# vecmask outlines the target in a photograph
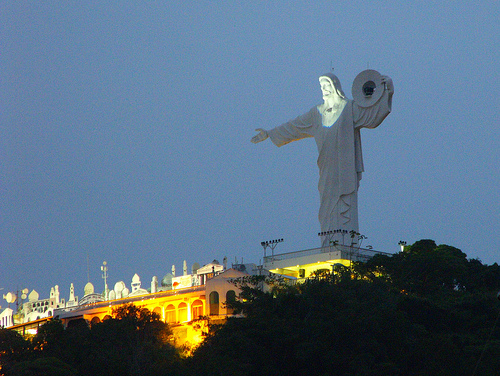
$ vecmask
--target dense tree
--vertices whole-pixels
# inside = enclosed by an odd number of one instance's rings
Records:
[[[91,375],[95,376],[130,375],[176,375],[180,366],[180,359],[177,351],[172,344],[172,333],[168,325],[160,320],[158,315],[144,308],[129,304],[114,309],[112,318],[89,327],[85,320],[74,320],[65,329],[60,320],[51,320],[40,327],[37,334],[30,343],[12,330],[0,329],[0,348],[2,355],[0,364],[5,375]]]
[[[477,259],[470,260],[459,249],[424,239],[391,256],[378,255],[365,263],[354,263],[351,268],[336,264],[333,274],[322,270],[303,283],[292,284],[282,279],[263,277],[247,277],[233,281],[241,291],[238,298],[226,303],[238,315],[221,325],[213,325],[205,342],[188,359],[182,359],[171,343],[171,330],[155,314],[141,307],[126,305],[115,309],[112,318],[89,327],[84,320],[76,321],[65,329],[60,321],[54,320],[43,325],[30,343],[13,331],[0,328],[0,374],[11,375],[199,375],[260,375],[264,374],[315,375],[497,375],[500,368],[500,303],[496,298],[500,285],[500,266],[484,265]]]
[[[495,323],[500,313],[500,303],[494,298],[500,286],[498,266],[484,266],[477,260],[468,260],[465,254],[454,247],[436,244],[431,240],[422,240],[393,256],[378,256],[366,263],[355,264],[353,269],[337,265],[334,276],[324,272],[301,284],[285,285],[280,281],[266,281],[253,277],[237,281],[242,292],[239,300],[234,305],[234,309],[244,314],[244,318],[233,318],[211,334],[195,353],[189,364],[193,374],[218,375],[297,374],[320,375],[469,375],[496,375],[500,366],[500,361],[496,355],[500,349],[500,333]],[[259,288],[265,281],[269,287],[267,291]]]
[[[0,327],[0,375],[8,375],[13,366],[19,362],[25,360],[29,353],[29,342],[24,339],[20,334],[15,331]]]
[[[159,316],[144,308],[137,307],[131,303],[114,309],[114,317],[93,326],[91,331],[93,343],[100,346],[93,346],[90,350],[90,358],[94,361],[87,365],[87,374],[100,375],[167,375],[174,374],[178,367],[179,358],[176,350],[170,341],[172,333],[167,324],[160,321]]]
[[[52,357],[42,357],[37,359],[20,362],[14,365],[7,375],[20,376],[77,376],[78,374],[76,370],[59,359]]]
[[[252,375],[262,373],[263,369],[268,374],[306,374],[311,375],[356,374],[377,375],[390,373],[405,363],[412,345],[411,340],[420,329],[412,325],[402,312],[397,311],[397,294],[381,284],[369,284],[363,281],[347,280],[332,283],[333,279],[321,277],[296,286],[294,294],[289,290],[276,292],[272,291],[255,299],[245,319],[231,319],[199,347],[192,360],[194,370],[210,375]]]
[[[500,267],[496,263],[491,266],[484,265],[477,259],[468,260],[466,254],[454,247],[446,245],[437,245],[433,240],[425,239],[406,247],[403,251],[392,256],[378,255],[364,263],[355,263],[354,270],[359,276],[372,280],[376,278],[390,281],[394,287],[409,293],[425,296],[452,290],[464,290],[473,292],[497,290],[500,286]]]

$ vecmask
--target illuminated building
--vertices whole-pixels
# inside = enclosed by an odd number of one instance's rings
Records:
[[[169,324],[173,332],[176,345],[188,348],[200,343],[208,329],[208,322],[222,322],[233,313],[226,307],[225,302],[236,299],[239,293],[232,280],[249,275],[278,274],[294,279],[308,278],[315,270],[331,270],[336,263],[349,267],[353,261],[365,261],[379,252],[364,248],[334,244],[330,247],[278,254],[274,254],[264,257],[264,263],[261,267],[254,264],[234,264],[227,270],[227,259],[222,265],[216,260],[201,267],[194,263],[191,274],[187,274],[187,267],[184,261],[182,276],[175,276],[175,267],[172,267],[172,272],[163,277],[159,287],[157,277],[152,278],[149,291],[141,287],[141,282],[137,273],[133,277],[129,289],[123,281],[118,281],[110,291],[105,281],[105,293],[95,293],[94,287],[90,282],[86,284],[82,299],[75,296],[73,283],[70,288],[70,295],[68,301],[60,298],[58,285],[52,288],[49,299],[38,300],[38,293],[33,290],[29,295],[29,302],[23,303],[17,315],[9,307],[0,314],[0,326],[13,329],[24,335],[33,335],[41,324],[53,318],[60,319],[66,327],[83,320],[91,326],[111,317],[113,308],[130,303],[146,308],[158,314],[161,320]]]
[[[150,292],[142,288],[139,276],[135,274],[132,279],[130,291],[123,281],[116,282],[113,290],[108,291],[109,300],[105,300],[104,294],[95,293],[92,283],[87,283],[84,290],[84,296],[80,299],[74,295],[74,288],[72,283],[68,301],[60,300],[58,286],[51,289],[50,299],[38,300],[38,294],[34,290],[30,295],[30,301],[23,304],[17,316],[17,321],[13,319],[13,309],[7,308],[0,315],[0,325],[17,331],[23,335],[34,335],[40,325],[53,318],[60,319],[65,327],[73,325],[77,321],[85,320],[90,326],[111,317],[113,308],[130,303],[146,308],[158,314],[161,320],[169,324],[173,332],[176,345],[187,347],[200,343],[208,329],[208,321],[220,322],[232,313],[226,307],[224,303],[229,299],[234,299],[237,294],[236,288],[230,281],[237,278],[262,272],[255,264],[238,264],[229,269],[215,261],[195,270],[193,274],[178,276],[171,275],[163,279],[165,286],[158,286],[157,278],[153,276]],[[185,274],[188,268],[184,267]]]
[[[362,248],[356,245],[355,246],[339,245],[338,244],[327,247],[315,248],[301,251],[278,254],[263,257],[264,262],[263,267],[273,273],[300,279],[310,277],[313,272],[320,270],[325,270],[332,271],[333,265],[340,264],[349,267],[356,261],[365,261],[377,254],[389,254],[372,250],[367,248]]]

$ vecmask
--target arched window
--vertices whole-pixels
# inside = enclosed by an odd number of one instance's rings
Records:
[[[176,314],[175,307],[173,304],[169,304],[165,309],[166,322],[169,323],[175,323],[176,321]]]
[[[157,314],[160,320],[163,320],[162,311],[160,307],[156,307],[155,309],[154,307],[153,313]]]
[[[195,300],[192,304],[192,319],[195,320],[204,315],[203,308],[203,302],[200,300]]]
[[[178,321],[180,322],[184,322],[188,321],[188,315],[187,304],[183,302],[179,304],[178,309]]]
[[[103,321],[113,318],[109,315],[105,315],[103,318]]]
[[[227,314],[232,314],[233,312],[233,308],[232,308],[227,304],[230,304],[236,301],[236,294],[234,290],[229,290],[226,294],[226,306]]]
[[[219,315],[219,296],[218,292],[214,291],[212,291],[209,296],[209,303],[210,311],[210,315]]]
[[[91,325],[92,326],[96,324],[100,323],[100,321],[99,317],[95,316],[97,317],[93,317],[90,323]]]

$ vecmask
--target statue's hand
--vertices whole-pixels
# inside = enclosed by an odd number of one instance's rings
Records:
[[[255,130],[259,132],[257,135],[256,135],[252,137],[251,142],[255,144],[261,142],[265,140],[269,137],[267,132],[265,129],[259,128]]]
[[[393,94],[394,92],[394,87],[392,79],[389,76],[383,75],[381,77],[381,82],[385,84],[387,89],[389,93]]]

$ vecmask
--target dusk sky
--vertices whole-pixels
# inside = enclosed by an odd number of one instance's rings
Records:
[[[497,235],[500,223],[500,95],[500,6],[498,1],[188,1],[5,1],[0,1],[0,287],[0,294],[28,287],[47,299],[52,286],[59,285],[62,298],[68,299],[70,282],[75,284],[76,295],[81,296],[88,277],[100,293],[104,288],[100,267],[105,259],[109,266],[109,287],[122,279],[128,286],[136,272],[146,289],[155,274],[161,280],[174,263],[179,274],[184,260],[202,265],[216,259],[260,264],[263,254],[260,241],[284,238],[276,253],[319,247],[317,148],[312,138],[278,148],[269,140],[254,146],[250,141],[256,127],[271,128],[304,113],[322,101],[318,77],[333,68],[349,98],[355,75],[369,67],[393,78],[395,89],[392,112],[378,128],[362,130],[365,170],[359,191],[359,230],[375,250],[396,253],[400,239],[412,243],[425,237],[457,248],[489,265],[500,260]]]

